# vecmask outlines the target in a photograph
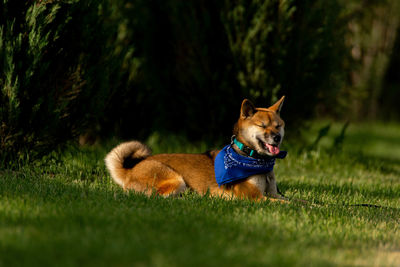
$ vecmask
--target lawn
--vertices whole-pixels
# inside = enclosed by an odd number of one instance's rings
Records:
[[[341,143],[333,147],[334,138],[340,135],[342,124],[338,123],[332,125],[329,132],[313,147],[308,146],[317,136],[320,129],[326,126],[327,122],[315,122],[301,141],[292,141],[285,147],[289,152],[287,159],[277,161],[276,172],[279,187],[287,197],[308,200],[316,205],[265,203],[255,203],[248,201],[232,201],[200,196],[189,191],[179,198],[146,197],[140,194],[126,193],[113,183],[105,169],[103,159],[105,155],[117,142],[111,141],[105,144],[87,148],[77,148],[72,146],[63,153],[54,152],[42,160],[13,170],[0,170],[0,266],[231,266],[339,266],[348,265],[371,266],[394,266],[400,262],[400,124],[368,123],[349,126]],[[157,154],[162,151],[192,152],[205,150],[205,144],[188,145],[184,139],[165,138],[155,134],[147,140]],[[379,208],[351,205],[366,203],[383,206]]]

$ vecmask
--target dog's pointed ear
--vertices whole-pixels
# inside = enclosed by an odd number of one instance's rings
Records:
[[[281,110],[285,97],[286,96],[282,96],[280,100],[279,100],[274,104],[270,107],[268,109],[272,110],[279,114]]]
[[[241,118],[246,119],[244,118],[252,117],[256,111],[256,109],[254,105],[250,100],[246,99],[244,99],[241,106]]]

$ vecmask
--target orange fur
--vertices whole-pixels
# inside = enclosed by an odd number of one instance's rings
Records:
[[[134,141],[121,144],[112,150],[105,158],[106,165],[114,181],[127,190],[133,190],[145,193],[149,195],[154,192],[164,196],[176,195],[188,188],[205,195],[208,191],[211,195],[227,198],[245,198],[259,201],[267,199],[266,195],[279,199],[280,197],[276,192],[276,186],[273,173],[269,173],[262,176],[249,177],[240,182],[219,187],[215,180],[214,169],[214,159],[219,151],[212,151],[207,154],[160,154],[151,156],[150,149],[142,143]],[[239,119],[234,128],[234,133],[239,141],[255,150],[259,153],[269,155],[267,151],[255,141],[261,139],[266,142],[278,134],[283,134],[284,123],[279,114],[284,96],[279,101],[267,109],[261,108],[255,108],[249,100],[243,100]],[[266,183],[257,183],[255,179],[265,179],[267,186],[262,185]],[[234,146],[238,153],[242,152]],[[256,140],[254,136],[258,136]]]

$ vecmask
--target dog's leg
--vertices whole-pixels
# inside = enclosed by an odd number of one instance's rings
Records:
[[[235,196],[242,199],[246,198],[256,200],[262,200],[264,196],[263,195],[259,188],[250,182],[248,181],[244,181],[233,185],[232,192]]]
[[[215,191],[211,192],[212,195],[229,199],[237,198],[242,199],[248,199],[256,201],[265,201],[285,203],[289,203],[287,200],[276,197],[271,196],[267,197],[263,193],[255,184],[249,181],[244,181],[242,182],[228,186],[224,186]]]
[[[276,202],[287,204],[291,202],[287,199],[282,197],[277,198],[273,197],[270,197],[264,196],[263,200],[265,201]]]
[[[267,174],[267,182],[266,193],[267,197],[271,197],[272,198],[268,198],[272,201],[272,199],[276,199],[276,201],[285,201],[283,202],[288,203],[291,201],[297,202],[303,204],[310,204],[309,202],[304,200],[298,199],[293,199],[289,200],[289,199],[283,196],[278,192],[276,182],[275,177],[273,172],[271,172]]]
[[[276,183],[275,176],[273,170],[266,175],[267,184],[266,187],[266,192],[265,192],[267,196],[278,199],[289,200],[283,196],[279,194]]]
[[[172,179],[167,179],[161,182],[157,185],[156,190],[157,194],[159,194],[163,196],[174,196],[178,195],[184,191],[186,190],[186,185],[181,176],[177,176]]]
[[[124,187],[128,190],[132,189],[136,191],[143,192],[149,195],[154,192],[160,195],[165,196],[177,195],[183,192],[186,188],[186,184],[180,174],[168,166],[160,162],[153,160],[144,160],[138,164],[130,171],[128,180]]]
[[[220,187],[215,187],[210,190],[210,194],[213,196],[221,197],[227,199],[234,199],[236,198],[243,199],[262,200],[264,196],[257,186],[247,181],[246,181],[235,184],[225,185],[224,185]]]

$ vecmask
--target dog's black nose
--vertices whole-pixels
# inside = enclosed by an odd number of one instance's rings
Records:
[[[278,134],[274,136],[273,139],[274,141],[278,143],[278,141],[279,143],[281,139],[281,135],[279,134]]]

